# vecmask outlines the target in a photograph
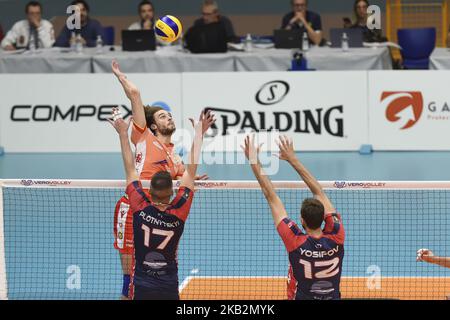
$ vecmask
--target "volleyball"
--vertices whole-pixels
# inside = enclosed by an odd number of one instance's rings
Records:
[[[182,32],[182,26],[180,21],[175,17],[170,15],[166,15],[158,20],[155,25],[155,32],[157,37],[161,40],[165,42],[173,42],[178,39]]]

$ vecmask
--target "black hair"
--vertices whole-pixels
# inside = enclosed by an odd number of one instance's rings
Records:
[[[90,12],[90,8],[87,2],[83,0],[75,0],[73,1],[72,1],[71,5],[84,4],[82,5],[86,8],[87,12]]]
[[[319,229],[322,224],[324,220],[324,216],[325,212],[323,204],[319,200],[312,198],[308,198],[303,201],[301,209],[301,215],[306,225],[310,229]]]
[[[154,6],[153,3],[147,0],[144,0],[140,2],[138,6],[139,13],[140,11],[142,7],[142,6],[146,5],[150,5],[154,10]]]
[[[28,13],[29,8],[32,7],[38,6],[41,10],[42,12],[42,6],[40,2],[36,1],[31,1],[27,3],[25,9],[25,13]]]
[[[165,171],[160,171],[155,174],[154,175],[151,180],[151,186],[152,190],[159,191],[161,191],[173,188],[172,178],[169,172]]]

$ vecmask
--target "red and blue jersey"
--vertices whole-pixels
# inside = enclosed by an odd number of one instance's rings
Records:
[[[129,198],[130,206],[130,210],[133,215],[134,257],[134,269],[133,273],[134,285],[151,288],[158,287],[160,290],[166,288],[174,289],[178,287],[178,279],[177,275],[178,269],[177,256],[177,252],[179,241],[183,233],[185,222],[188,217],[193,198],[193,191],[186,187],[180,187],[176,196],[169,206],[163,211],[159,210],[143,190],[140,181],[135,181],[128,186],[126,192]]]
[[[323,300],[340,299],[340,283],[344,253],[344,247],[345,233],[341,218],[339,214],[327,214],[325,217],[325,225],[322,236],[317,238],[304,234],[296,224],[295,222],[288,218],[283,219],[278,226],[277,229],[284,243],[289,255],[288,294],[288,299],[293,300],[307,300],[314,299]]]

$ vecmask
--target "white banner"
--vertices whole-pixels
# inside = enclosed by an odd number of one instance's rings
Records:
[[[370,141],[375,150],[450,150],[450,105],[449,85],[450,81],[450,71],[440,71],[436,72],[424,71],[383,71],[381,72],[369,72],[369,115]]]
[[[367,72],[253,72],[249,73],[191,73],[183,74],[183,105],[184,119],[193,114],[197,114],[204,108],[210,108],[216,113],[217,121],[215,130],[209,130],[210,137],[205,140],[205,150],[226,151],[237,151],[242,143],[246,132],[255,131],[268,131],[260,141],[266,142],[266,150],[277,150],[277,146],[273,143],[274,137],[271,131],[276,130],[293,138],[296,150],[358,150],[362,144],[367,143]]]
[[[0,146],[4,147],[6,152],[120,152],[120,146],[115,131],[105,120],[109,115],[113,106],[119,105],[123,116],[131,115],[131,106],[120,84],[112,74],[91,74],[17,75],[9,74],[0,76],[1,97],[0,102]],[[140,88],[144,104],[151,104],[164,105],[170,108],[174,116],[177,126],[181,128],[181,74],[130,74],[129,78]]]

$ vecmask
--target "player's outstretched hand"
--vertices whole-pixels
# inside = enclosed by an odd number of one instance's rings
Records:
[[[125,77],[126,78],[125,74],[121,72],[119,64],[116,60],[112,60],[111,67],[113,72],[116,77],[120,79],[121,77]]]
[[[417,252],[417,261],[422,261],[430,263],[432,262],[434,256],[435,256],[433,252],[431,250],[427,249],[419,249]]]
[[[296,157],[293,145],[293,140],[285,135],[280,137],[278,142],[277,140],[277,144],[279,148],[279,154],[277,155],[279,159],[287,161],[291,161],[292,160]]]
[[[111,114],[111,118],[107,119],[110,124],[112,125],[119,135],[128,135],[128,131],[132,118],[129,118],[127,121],[122,118],[118,107],[114,107]]]
[[[199,118],[198,122],[194,122],[196,121],[192,118],[189,118],[190,121],[196,133],[198,133],[202,135],[203,136],[215,122],[216,120],[214,114],[209,110],[207,111],[202,111]]]
[[[129,80],[128,79],[126,75],[121,71],[118,62],[114,59],[111,64],[112,70],[114,74],[118,79],[122,85],[125,92],[128,98],[131,99],[136,97],[140,95],[140,92],[137,86]]]
[[[243,150],[246,157],[249,161],[252,164],[256,164],[258,161],[258,156],[260,152],[263,145],[263,143],[259,144],[260,145],[256,146],[255,141],[255,134],[251,135],[253,136],[247,135],[247,136],[244,141],[244,146],[241,145],[241,149]]]

